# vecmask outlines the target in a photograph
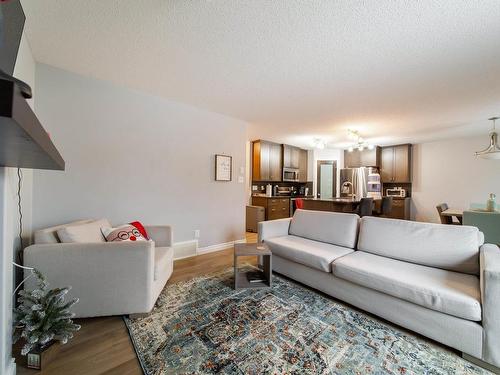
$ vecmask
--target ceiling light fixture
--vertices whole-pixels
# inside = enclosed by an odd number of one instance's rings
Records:
[[[490,145],[485,149],[479,152],[475,152],[475,156],[481,157],[485,159],[500,159],[500,147],[498,144],[498,134],[496,131],[496,120],[500,119],[500,117],[493,117],[488,120],[493,121],[493,128],[489,135],[490,137]]]
[[[355,148],[356,149],[360,150],[358,151],[362,151],[366,148],[370,149],[368,150],[372,150],[374,149],[374,145],[368,143],[360,136],[358,131],[354,130],[348,129],[348,137],[357,141],[356,142],[355,144],[348,147],[348,152],[353,152]]]
[[[315,138],[313,141],[313,146],[318,149],[324,149],[326,146],[326,142],[323,140],[319,138]]]

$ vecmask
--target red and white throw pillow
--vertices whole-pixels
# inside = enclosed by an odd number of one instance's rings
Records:
[[[138,221],[134,221],[129,224],[135,226],[140,232],[143,236],[144,237],[148,240],[150,239],[145,228],[142,224],[142,223]]]
[[[101,228],[102,233],[104,236],[107,242],[128,241],[146,241],[148,240],[135,225],[127,224],[114,228]]]

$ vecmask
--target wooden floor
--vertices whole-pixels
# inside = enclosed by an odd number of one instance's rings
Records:
[[[103,374],[130,375],[143,374],[126,327],[121,317],[105,317],[103,318],[82,319],[77,322],[82,325],[81,329],[70,342],[62,347],[57,357],[43,372],[27,369],[24,365],[24,358],[16,354],[17,370],[18,375],[33,375],[37,374],[48,375],[94,375]],[[174,264],[174,272],[166,285],[179,281],[186,280],[199,275],[215,272],[224,269],[233,265],[233,248],[177,261]],[[257,242],[257,235],[253,233],[247,233],[247,242]],[[251,258],[246,260],[251,262],[255,260]]]

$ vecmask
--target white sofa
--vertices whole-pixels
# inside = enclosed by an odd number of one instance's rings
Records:
[[[141,314],[150,312],[173,270],[172,229],[168,226],[145,226],[146,230],[153,241],[76,243],[60,243],[56,231],[65,227],[88,223],[93,220],[85,220],[40,230],[35,232],[35,244],[24,249],[24,264],[38,269],[46,276],[51,288],[72,286],[67,299],[78,297],[80,301],[72,307],[77,318],[129,314]],[[33,286],[33,281],[29,281],[27,288]]]
[[[259,223],[259,241],[266,241],[273,254],[273,270],[355,306],[463,352],[465,357],[482,365],[500,366],[500,251],[497,245],[483,244],[484,238],[476,227],[455,226],[370,217],[360,219],[357,215],[317,211],[297,210],[292,219],[283,219]]]

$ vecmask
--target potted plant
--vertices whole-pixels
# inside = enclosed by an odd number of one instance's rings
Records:
[[[38,270],[34,269],[32,271],[37,280],[37,287],[33,290],[24,290],[19,292],[18,307],[14,309],[15,328],[14,343],[23,338],[25,342],[20,355],[28,355],[28,367],[41,369],[42,365],[46,365],[52,356],[48,353],[53,352],[58,342],[65,345],[73,336],[73,332],[80,330],[80,325],[74,324],[72,320],[74,314],[68,310],[79,300],[77,298],[65,303],[65,296],[71,287],[63,288],[48,289],[48,283],[45,277]]]

